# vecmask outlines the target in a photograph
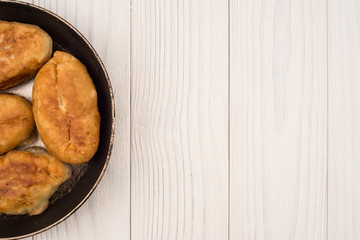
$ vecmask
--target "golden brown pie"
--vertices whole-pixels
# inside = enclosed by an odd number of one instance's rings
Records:
[[[33,89],[33,111],[37,128],[40,136],[49,153],[61,161],[73,164],[78,164],[86,162],[90,160],[96,152],[99,144],[100,116],[97,105],[97,93],[92,80],[89,75],[85,66],[76,58],[68,53],[57,51],[54,55],[39,71],[35,79]]]
[[[67,165],[57,160],[45,151],[25,152],[27,151],[10,151],[5,155],[0,157],[0,213],[19,215],[24,214],[35,215],[40,214],[48,208],[49,199],[61,184],[71,176],[71,168]]]
[[[52,51],[52,40],[48,34],[37,26],[33,25],[14,22],[0,21],[0,90],[9,88],[19,84],[24,81],[34,76],[36,73],[45,62],[50,59]]]
[[[31,104],[24,98],[17,95],[11,94],[0,94],[0,155],[14,148],[23,142],[28,139],[32,132],[34,127],[34,121]]]

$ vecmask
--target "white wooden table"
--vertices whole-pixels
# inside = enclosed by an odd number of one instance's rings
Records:
[[[72,216],[54,228],[32,238],[38,240],[158,239],[269,240],[352,240],[360,238],[360,1],[356,0],[51,0],[41,1],[35,0],[30,2],[55,12],[75,26],[93,45],[105,63],[113,85],[116,99],[116,129],[115,144],[110,165],[101,183],[89,200]]]

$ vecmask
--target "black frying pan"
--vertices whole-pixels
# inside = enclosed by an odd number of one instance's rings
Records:
[[[114,132],[114,120],[115,116],[114,107],[114,99],[110,81],[105,69],[99,57],[93,48],[89,43],[75,28],[58,16],[42,8],[29,4],[16,1],[8,1],[0,0],[0,20],[13,21],[38,25],[52,37],[54,45],[54,50],[62,50],[70,53],[76,57],[86,66],[88,71],[94,82],[98,95],[98,105],[101,117],[100,140],[98,151],[90,162],[85,166],[78,166],[76,171],[72,180],[72,183],[65,188],[60,188],[58,192],[50,199],[50,204],[47,210],[43,214],[35,216],[30,216],[26,215],[16,216],[2,214],[0,217],[0,239],[12,239],[30,236],[50,228],[65,219],[81,206],[93,191],[98,184],[105,171],[108,164],[112,148]]]

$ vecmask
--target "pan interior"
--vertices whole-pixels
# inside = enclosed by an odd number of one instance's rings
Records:
[[[106,72],[97,54],[80,33],[59,17],[43,9],[29,4],[10,1],[4,1],[0,0],[0,20],[13,21],[38,25],[52,37],[54,45],[53,50],[60,50],[65,51],[75,56],[86,66],[88,71],[94,82],[98,95],[98,106],[101,117],[100,136],[100,141],[98,150],[94,157],[86,164],[73,166],[73,177],[63,185],[57,191],[50,200],[50,204],[48,208],[43,214],[35,216],[22,215],[18,216],[0,214],[0,239],[13,238],[17,238],[31,235],[47,229],[63,220],[76,210],[87,198],[92,192],[98,183],[104,172],[108,163],[112,146],[114,130],[114,100],[110,82]],[[19,94],[31,100],[32,79],[20,85],[7,91]],[[37,137],[37,139],[33,145],[42,146],[41,138]]]

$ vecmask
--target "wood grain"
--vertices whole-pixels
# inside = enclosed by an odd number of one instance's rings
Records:
[[[105,175],[94,193],[78,211],[61,224],[44,233],[34,236],[33,239],[55,240],[102,239],[124,239],[130,239],[130,0],[113,1],[109,0],[101,1],[102,0],[52,1],[35,0],[30,2],[54,12],[72,24],[87,38],[94,47],[104,63],[113,85],[116,105],[116,130],[112,157]]]
[[[228,2],[219,0],[179,1],[166,1],[162,0],[146,1],[132,0],[131,102],[132,117],[131,136],[131,234],[133,240],[154,239],[228,239],[228,232],[228,109]]]
[[[351,240],[360,239],[360,163],[359,159],[360,155],[360,73],[360,34],[359,30],[360,26],[360,20],[359,16],[360,6],[360,2],[355,0],[349,0],[345,1],[337,0],[329,0],[328,16],[329,20],[329,114],[329,216],[328,220],[329,228],[329,240]]]
[[[86,203],[71,217],[56,227],[32,238],[37,240],[120,239],[159,239],[304,240],[354,240],[360,238],[360,165],[357,159],[360,155],[360,85],[359,81],[360,45],[360,3],[355,0],[243,0],[239,1],[203,0],[153,0],[149,1],[131,0],[106,1],[94,0],[26,0],[57,13],[79,29],[93,45],[105,63],[113,84],[116,101],[116,125],[115,146],[109,168],[98,188]]]
[[[260,239],[286,240],[291,239],[312,239],[317,240],[326,239],[327,201],[326,197],[327,185],[327,108],[326,1],[297,0],[259,1],[245,0],[241,1],[231,0],[230,5],[230,229],[230,239],[241,239],[245,240]]]

